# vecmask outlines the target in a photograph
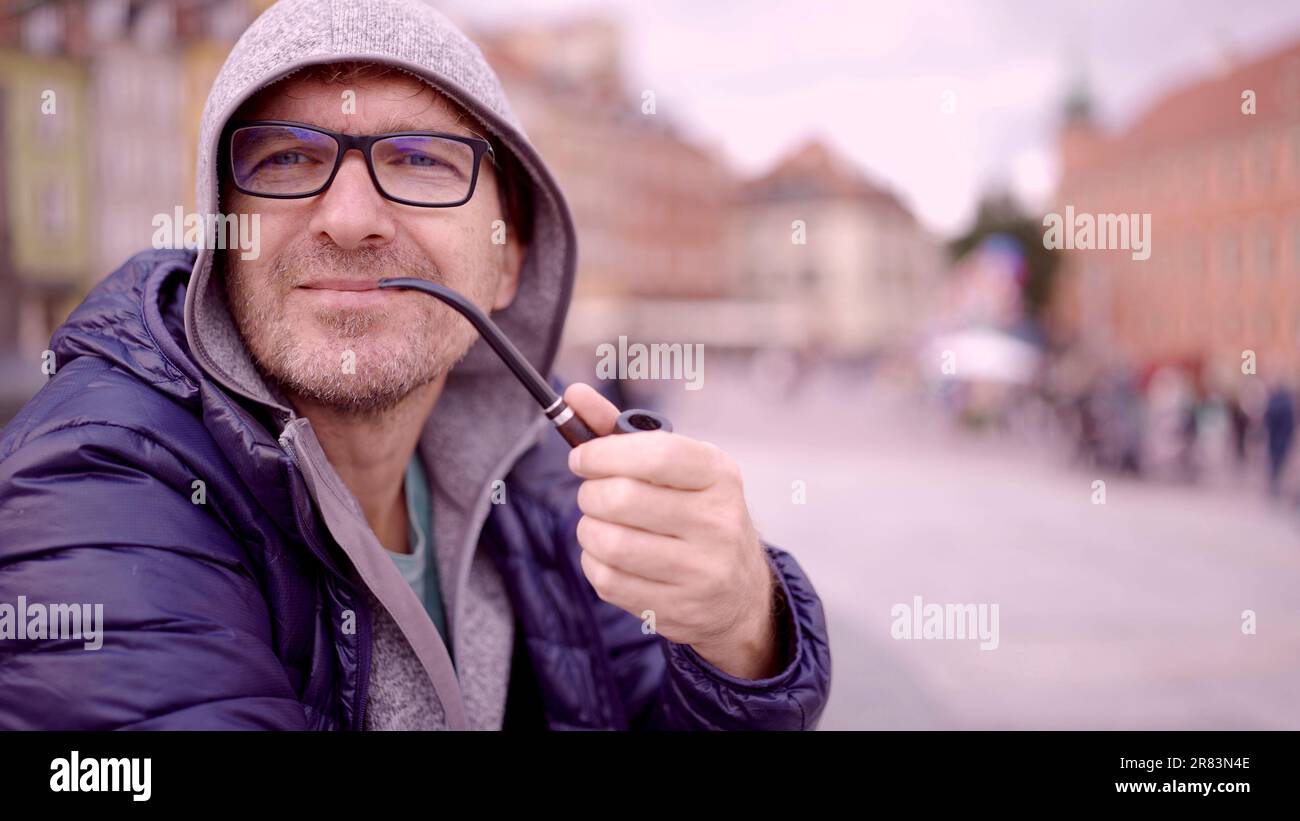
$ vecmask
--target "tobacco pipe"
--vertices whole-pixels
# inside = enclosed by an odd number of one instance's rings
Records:
[[[400,277],[379,279],[377,287],[416,290],[437,298],[457,311],[471,323],[535,399],[566,441],[573,447],[598,437],[564,401],[528,361],[494,322],[475,305],[459,293],[440,284],[419,278]],[[617,419],[613,432],[618,434],[657,430],[672,431],[671,422],[661,414],[643,409],[630,409],[622,412]]]

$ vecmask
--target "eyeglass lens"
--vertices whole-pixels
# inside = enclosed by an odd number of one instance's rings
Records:
[[[279,125],[257,125],[238,128],[231,136],[231,161],[234,180],[240,188],[251,193],[275,196],[292,196],[309,194],[318,190],[328,181],[340,147],[332,136],[311,129]],[[374,143],[371,152],[375,176],[384,193],[395,198],[432,205],[457,203],[468,197],[474,174],[474,150],[469,144],[445,138],[425,135],[392,136]]]

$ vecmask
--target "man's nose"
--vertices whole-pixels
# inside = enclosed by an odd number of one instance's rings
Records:
[[[316,203],[309,226],[312,236],[326,236],[340,248],[349,250],[368,245],[381,245],[393,239],[395,229],[389,204],[376,188],[368,172],[365,160],[359,151],[351,150],[343,158],[335,178]]]

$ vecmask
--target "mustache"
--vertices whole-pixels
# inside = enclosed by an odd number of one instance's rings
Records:
[[[276,256],[271,267],[273,280],[288,288],[296,287],[319,275],[322,270],[376,278],[408,276],[444,284],[445,278],[437,265],[424,254],[406,246],[364,247],[352,250],[342,249],[331,243],[305,242],[292,245]]]

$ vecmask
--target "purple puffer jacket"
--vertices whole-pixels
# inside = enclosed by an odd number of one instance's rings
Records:
[[[302,476],[271,433],[198,369],[185,343],[182,308],[194,255],[179,251],[146,251],[98,285],[52,339],[58,372],[5,429],[0,440],[0,603],[102,603],[103,647],[92,651],[81,639],[0,638],[0,729],[217,728],[360,729],[373,642],[362,582],[315,512]],[[745,680],[726,675],[684,646],[644,632],[640,619],[600,600],[581,573],[576,535],[578,479],[566,469],[567,446],[553,434],[518,461],[506,481],[511,504],[495,506],[479,538],[504,577],[517,627],[505,729],[814,729],[825,704],[831,679],[827,629],[820,599],[792,556],[765,544],[785,602],[781,620],[786,667],[768,680]],[[207,504],[192,504],[195,475],[205,476]],[[356,613],[356,631],[339,630],[346,610]]]

